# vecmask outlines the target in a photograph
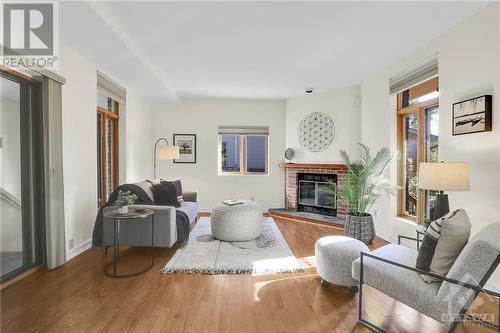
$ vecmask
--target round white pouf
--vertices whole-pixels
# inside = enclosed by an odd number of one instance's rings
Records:
[[[315,254],[316,268],[318,273],[323,280],[330,283],[343,286],[347,286],[352,292],[356,292],[359,282],[352,277],[351,265],[353,261],[360,257],[360,252],[369,252],[367,245],[356,239],[344,236],[327,236],[319,239],[315,245]]]
[[[240,200],[244,203],[232,206],[226,205],[221,203],[214,206],[211,213],[211,228],[213,237],[223,241],[246,241],[258,238],[261,234],[262,230],[262,208],[256,202],[248,200]]]

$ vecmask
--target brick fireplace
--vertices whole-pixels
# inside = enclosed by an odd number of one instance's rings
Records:
[[[347,212],[347,207],[339,198],[339,190],[345,178],[345,166],[342,164],[314,164],[292,163],[284,163],[281,165],[285,170],[285,202],[287,210],[295,211],[299,210],[334,216],[340,219],[345,219]],[[316,198],[316,206],[312,200],[309,204],[304,205],[300,204],[299,191],[299,184],[303,184],[306,182],[315,182],[319,187],[319,184],[324,184],[326,180],[331,180],[337,183],[337,201],[335,207],[327,207],[332,205],[318,204],[320,198]],[[303,204],[304,198],[301,199]]]

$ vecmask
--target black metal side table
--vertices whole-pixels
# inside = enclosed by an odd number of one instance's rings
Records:
[[[143,209],[138,211],[130,209],[128,213],[121,213],[117,210],[109,211],[103,214],[105,218],[113,219],[114,229],[114,241],[113,258],[113,262],[109,263],[104,269],[104,273],[108,276],[113,277],[129,277],[141,274],[152,268],[154,263],[154,211],[150,209]],[[123,220],[128,221],[141,219],[145,219],[150,216],[151,226],[151,264],[143,270],[136,272],[128,274],[117,274],[116,267],[119,255],[120,239],[119,235],[120,231],[120,224]],[[108,268],[113,265],[113,270],[112,274],[108,272]]]

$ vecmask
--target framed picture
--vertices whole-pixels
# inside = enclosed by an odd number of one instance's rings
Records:
[[[173,134],[173,144],[179,147],[179,152],[180,156],[179,159],[174,159],[173,162],[176,163],[196,163],[196,134]]]
[[[470,99],[453,104],[452,109],[453,114],[452,118],[453,124],[452,123],[453,135],[458,135],[481,132],[490,131],[492,130],[492,95],[484,95],[482,96]]]

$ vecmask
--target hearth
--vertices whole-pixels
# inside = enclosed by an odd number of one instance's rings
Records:
[[[337,216],[337,205],[336,198],[332,201],[330,197],[320,191],[321,188],[332,188],[336,193],[337,183],[337,174],[297,173],[297,180],[298,184],[297,191],[297,210],[307,212],[331,216]]]

